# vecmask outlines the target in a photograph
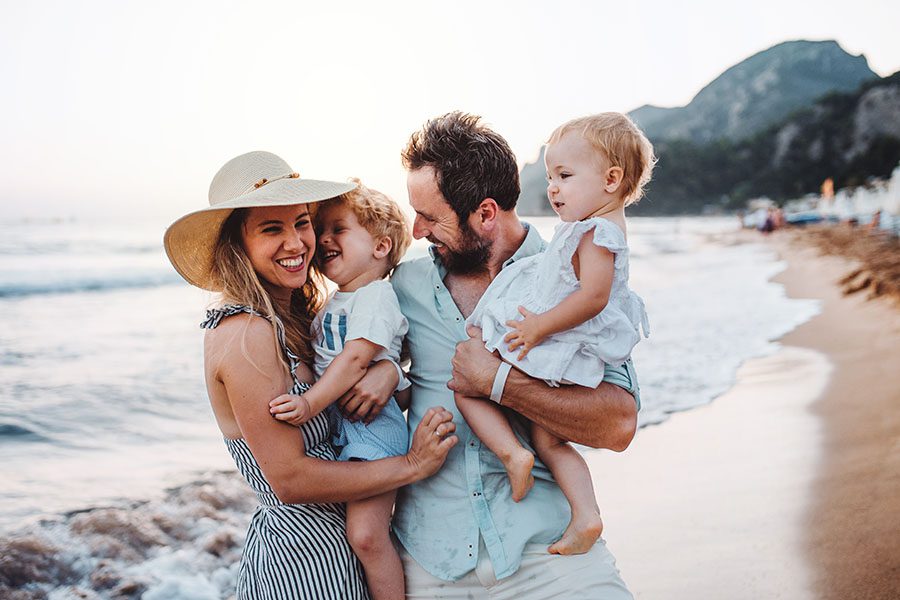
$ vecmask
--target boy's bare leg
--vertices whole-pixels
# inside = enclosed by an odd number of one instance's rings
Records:
[[[582,456],[567,442],[558,438],[537,425],[532,424],[532,442],[538,454],[554,476],[570,504],[572,515],[570,522],[562,537],[548,548],[549,553],[560,554],[581,554],[589,551],[602,533],[603,525],[596,499],[589,470]]]
[[[506,417],[498,407],[488,401],[454,394],[456,403],[466,422],[488,448],[498,456],[507,471],[512,490],[512,499],[517,502],[523,499],[534,484],[532,470],[534,463],[534,455],[519,443]]]
[[[374,497],[347,503],[347,535],[349,543],[364,567],[368,587],[372,600],[403,600],[405,596],[404,574],[398,553],[389,535],[389,528],[396,491],[392,491]]]

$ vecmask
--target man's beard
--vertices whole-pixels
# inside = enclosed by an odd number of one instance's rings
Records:
[[[448,245],[444,245],[445,250],[441,257],[443,265],[448,273],[463,275],[481,272],[487,270],[487,262],[490,257],[492,248],[492,242],[484,240],[478,237],[467,222],[463,220],[460,224],[460,249],[452,250]]]

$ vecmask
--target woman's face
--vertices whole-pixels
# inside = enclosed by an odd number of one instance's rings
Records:
[[[308,269],[317,242],[307,204],[253,208],[249,210],[242,228],[242,240],[244,248],[251,263],[258,276],[266,283],[273,296],[283,299],[289,298],[292,291],[301,287],[307,282]]]

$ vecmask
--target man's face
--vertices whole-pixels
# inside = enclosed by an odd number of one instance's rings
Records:
[[[432,244],[448,272],[462,274],[477,272],[486,268],[491,249],[491,241],[480,237],[473,229],[469,222],[460,220],[439,189],[434,168],[426,166],[409,172],[407,182],[410,203],[416,214],[413,226],[413,236],[417,239],[427,238]]]

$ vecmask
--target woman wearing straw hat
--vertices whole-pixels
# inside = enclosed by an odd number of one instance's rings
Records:
[[[356,185],[302,179],[280,158],[268,152],[252,152],[230,160],[214,177],[209,191],[210,207],[181,217],[165,231],[165,248],[174,267],[190,284],[222,294],[221,306],[209,311],[205,323],[205,374],[212,410],[238,468],[258,497],[260,505],[252,519],[239,570],[237,599],[368,598],[361,569],[346,540],[343,502],[374,496],[428,477],[437,471],[456,441],[449,411],[434,409],[415,431],[407,455],[366,462],[339,462],[330,441],[329,421],[324,411],[298,430],[269,416],[269,401],[288,390],[299,395],[312,381],[309,325],[322,301],[322,291],[309,270],[316,242],[310,212],[311,204],[350,191]],[[397,380],[393,366],[384,365],[382,378]]]

